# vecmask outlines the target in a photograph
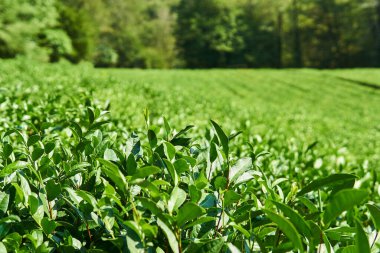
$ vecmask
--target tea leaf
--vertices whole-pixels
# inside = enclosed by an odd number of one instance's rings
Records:
[[[356,246],[356,250],[357,252],[366,253],[370,253],[371,251],[367,235],[366,234],[362,227],[362,226],[358,220],[355,220],[356,228],[355,242]]]
[[[323,219],[326,225],[332,221],[339,215],[344,211],[348,210],[355,206],[361,204],[368,197],[368,193],[366,190],[350,189],[345,189],[335,194],[330,201],[326,207],[325,211],[323,215]]]
[[[375,227],[379,232],[380,230],[380,208],[376,206],[371,204],[367,204],[367,207],[370,212],[372,221],[373,221]]]
[[[311,191],[317,190],[323,187],[334,185],[347,181],[353,180],[356,179],[356,175],[346,174],[334,174],[327,177],[315,180],[303,188],[297,195],[300,196],[305,194]]]
[[[271,220],[276,223],[279,228],[293,243],[295,248],[297,248],[300,252],[304,252],[302,241],[300,236],[293,224],[283,217],[269,210],[264,210],[264,211]]]

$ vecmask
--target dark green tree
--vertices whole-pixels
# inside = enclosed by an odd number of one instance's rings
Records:
[[[202,1],[194,0],[183,0],[179,3],[177,11],[178,15],[177,30],[177,43],[180,53],[184,60],[187,67],[195,68],[198,67],[224,67],[233,65],[233,61],[236,53],[240,51],[243,47],[243,39],[239,31],[239,21],[240,11],[237,1],[207,0]]]
[[[60,16],[59,20],[61,28],[70,36],[74,51],[70,58],[74,62],[78,62],[81,60],[92,60],[95,54],[95,50],[98,38],[100,24],[96,17],[100,15],[103,10],[103,6],[99,5],[103,2],[94,0],[60,0],[58,6]]]
[[[261,2],[249,0],[241,6],[242,10],[243,10],[240,23],[241,23],[239,30],[244,42],[244,48],[239,52],[243,57],[244,65],[248,67],[281,67],[282,42],[281,40],[282,32],[282,12],[280,12],[278,8],[268,8],[271,4],[275,5],[279,2],[270,0]]]
[[[48,60],[52,57],[57,58],[71,53],[71,42],[67,34],[58,28],[58,14],[55,0],[0,0],[0,57],[7,58],[14,57],[18,55],[25,55],[32,58],[43,60]]]

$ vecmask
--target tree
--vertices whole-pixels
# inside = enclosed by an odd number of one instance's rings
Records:
[[[107,18],[104,14],[106,13],[106,10],[102,0],[59,0],[58,8],[60,16],[59,19],[60,27],[70,36],[74,50],[73,54],[69,58],[74,62],[78,62],[82,60],[87,60],[91,61],[94,57],[100,29]],[[104,19],[101,19],[102,15]]]
[[[120,0],[104,0],[107,7],[109,20],[107,25],[101,32],[98,48],[105,48],[112,49],[118,56],[118,61],[116,65],[120,67],[166,68],[175,66],[176,61],[175,38],[174,36],[173,27],[175,23],[175,18],[171,8],[175,4],[176,0],[148,0],[144,1],[132,0],[128,1]]]
[[[7,58],[19,55],[25,55],[45,60],[48,60],[50,54],[56,54],[64,55],[70,52],[71,44],[70,40],[65,33],[57,30],[58,20],[58,14],[54,0],[0,0],[0,57]],[[58,45],[65,45],[57,49],[56,46]],[[54,52],[55,48],[59,51]],[[57,55],[54,57],[60,57]]]
[[[374,30],[373,28],[375,43],[375,54],[374,54],[376,59],[375,64],[378,68],[380,65],[380,0],[376,0],[375,3],[374,10],[375,8],[374,23]]]
[[[254,1],[250,0],[241,5],[242,11],[241,24],[239,29],[244,42],[244,47],[240,53],[244,58],[244,65],[248,67],[280,67],[282,64],[282,18],[283,12],[279,1],[273,0]]]
[[[292,28],[293,46],[292,44],[293,50],[293,58],[294,58],[293,62],[293,66],[296,67],[301,67],[303,66],[302,59],[302,54],[301,37],[299,23],[299,11],[298,0],[292,0],[291,5],[291,12]]]
[[[238,30],[240,9],[236,8],[237,1],[209,0],[199,1],[195,0],[181,0],[177,9],[178,16],[177,29],[177,44],[187,67],[217,67],[230,66],[235,53],[239,51],[243,48],[243,39]]]

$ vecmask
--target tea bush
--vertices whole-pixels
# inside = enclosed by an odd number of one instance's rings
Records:
[[[380,228],[380,214],[379,203],[380,187],[375,170],[366,165],[346,161],[339,148],[321,152],[316,141],[302,146],[275,131],[262,137],[236,131],[228,132],[215,121],[200,127],[172,124],[171,120],[143,110],[144,125],[130,127],[122,120],[111,115],[112,107],[103,100],[96,100],[89,89],[93,80],[85,74],[86,67],[78,70],[83,74],[65,76],[62,72],[78,71],[69,66],[59,65],[64,69],[56,73],[56,78],[42,77],[32,78],[33,74],[8,76],[1,80],[20,85],[4,85],[0,93],[0,252],[234,252],[379,252],[380,244],[377,239]],[[77,90],[65,83],[78,83]],[[99,86],[108,84],[98,81]],[[55,82],[62,85],[50,85]]]

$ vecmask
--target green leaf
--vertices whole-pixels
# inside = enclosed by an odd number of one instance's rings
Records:
[[[44,149],[40,148],[35,148],[32,153],[32,157],[31,155],[33,161],[37,161],[44,153],[45,152]]]
[[[246,238],[250,238],[251,236],[251,234],[245,229],[240,225],[238,224],[233,223],[230,225],[243,234]]]
[[[211,221],[215,221],[216,219],[216,217],[204,216],[205,217],[200,217],[200,218],[192,222],[187,224],[188,225],[185,225],[183,229],[187,229],[197,225],[207,223]]]
[[[330,201],[327,206],[323,215],[323,219],[325,224],[327,224],[334,220],[336,217],[344,211],[346,211],[357,205],[361,204],[368,196],[368,192],[366,190],[352,189],[345,189],[335,194]]]
[[[344,248],[343,249],[341,252],[342,253],[362,253],[359,251],[357,251],[357,249],[355,245],[351,245],[349,246],[348,246]]]
[[[82,162],[75,165],[66,173],[65,177],[68,178],[74,176],[79,173],[82,173],[87,171],[89,170],[85,168],[88,167],[89,167],[92,165],[86,162]]]
[[[76,193],[79,196],[88,203],[92,205],[91,206],[94,208],[97,208],[97,200],[89,193],[85,191],[81,190],[77,190]]]
[[[220,141],[222,145],[223,150],[226,156],[228,156],[229,150],[229,140],[227,136],[218,124],[212,120],[211,121],[211,122],[215,130]]]
[[[229,171],[229,175],[230,183],[234,183],[243,173],[251,169],[252,167],[252,159],[250,158],[242,158],[238,160],[235,165],[232,166]]]
[[[204,188],[208,185],[209,182],[206,177],[204,171],[201,171],[199,174],[198,178],[195,181],[195,186],[200,190]]]
[[[195,185],[190,185],[189,188],[189,194],[192,202],[196,203],[200,200],[201,196],[202,195],[200,189],[199,191]]]
[[[102,125],[110,123],[110,121],[106,120],[107,121],[103,121],[97,122],[93,124],[89,127],[88,132],[93,131],[97,129],[101,129],[100,128]]]
[[[364,253],[369,253],[371,252],[370,245],[368,239],[368,238],[360,223],[356,218],[355,220],[356,228],[355,243],[357,252]]]
[[[29,137],[27,142],[27,146],[31,146],[38,142],[40,140],[40,136],[36,134],[37,135],[33,135]]]
[[[26,138],[19,130],[15,129],[10,129],[12,130],[8,130],[3,136],[3,138],[10,135],[14,133],[17,135],[18,139],[19,139],[24,143],[22,144],[27,145]]]
[[[10,200],[9,194],[5,192],[0,192],[0,217],[3,217],[6,213],[8,208],[9,202],[9,198]]]
[[[375,205],[369,204],[367,204],[367,207],[371,215],[371,218],[377,231],[380,231],[380,208]]]
[[[8,216],[1,219],[0,220],[0,224],[4,223],[8,223],[21,222],[21,220],[19,216],[13,215],[8,215]]]
[[[0,253],[7,253],[7,250],[5,246],[1,241],[0,243]]]
[[[11,155],[13,151],[13,149],[11,145],[7,143],[4,143],[3,150],[3,155],[4,159],[8,158]]]
[[[14,188],[16,191],[16,195],[15,195],[17,203],[18,202],[24,202],[25,198],[24,193],[19,184],[17,183],[11,183]]]
[[[238,131],[234,133],[229,136],[228,137],[229,141],[230,141],[236,137],[243,133],[243,131]]]
[[[20,236],[20,234],[16,232],[14,232],[12,233],[7,235],[2,241],[2,242],[6,247],[9,252],[18,252],[22,241],[22,236]]]
[[[230,252],[233,253],[241,253],[241,252],[236,246],[231,243],[227,243],[227,246]]]
[[[146,178],[148,176],[156,174],[161,172],[161,169],[155,166],[145,166],[147,167],[138,168],[133,176],[131,180],[133,181],[140,178]]]
[[[184,225],[188,222],[198,218],[205,213],[205,210],[198,205],[195,204],[191,202],[188,202],[185,204],[179,209],[177,217],[177,222],[178,226],[182,227]]]
[[[28,163],[23,161],[16,161],[8,165],[0,171],[0,177],[8,176],[9,175],[20,169],[27,167]]]
[[[313,202],[308,199],[304,197],[298,197],[298,201],[300,202],[307,207],[310,211],[310,212],[314,213],[319,211],[317,207],[315,206]]]
[[[170,141],[171,144],[175,146],[180,146],[187,147],[189,146],[191,142],[191,138],[175,138]]]
[[[127,183],[125,177],[116,165],[109,161],[99,158],[98,157],[98,161],[103,165],[102,168],[102,172],[113,181],[118,188],[124,193],[126,192]]]
[[[149,224],[146,223],[142,225],[142,229],[144,234],[149,238],[156,238],[157,236],[158,231],[158,227],[157,226],[153,226]]]
[[[47,235],[51,234],[55,229],[56,228],[56,224],[55,221],[48,219],[50,218],[44,217],[41,222],[41,225],[44,231]]]
[[[303,246],[300,234],[298,232],[292,223],[285,218],[269,210],[263,210],[267,215],[269,219],[270,219],[277,224],[279,228],[293,243],[294,247],[298,249],[300,252],[304,252]]]
[[[55,143],[53,142],[48,142],[50,143],[46,143],[44,146],[44,150],[46,154],[48,154],[52,151],[53,151],[55,147]]]
[[[164,145],[164,151],[165,155],[169,161],[172,161],[174,158],[176,153],[176,149],[175,148],[171,143],[167,142],[165,142]]]
[[[194,127],[193,125],[189,125],[187,126],[183,129],[178,132],[178,133],[174,135],[173,139],[177,138],[181,136],[187,132]]]
[[[90,125],[91,124],[94,122],[95,118],[95,116],[92,108],[88,107],[87,108],[87,112]]]
[[[173,181],[175,186],[177,186],[179,182],[179,178],[177,173],[173,165],[169,160],[165,159],[163,159],[163,160],[168,171]]]
[[[77,123],[73,121],[71,122],[70,123],[70,128],[77,137],[77,138],[81,138],[82,136],[82,130],[78,123]]]
[[[320,227],[315,223],[314,222],[309,220],[308,222],[309,226],[310,227],[313,234],[313,238],[315,245],[322,244],[322,242],[323,241],[325,248],[326,249],[328,253],[334,252],[329,240],[324,231],[322,231]],[[311,244],[313,241],[310,241]],[[322,241],[320,240],[322,239]]]
[[[155,148],[157,145],[157,141],[158,143],[157,137],[154,131],[150,129],[148,131],[148,137],[149,143],[151,148]]]
[[[227,179],[227,178],[222,176],[218,176],[215,180],[214,182],[214,186],[217,190],[221,189],[222,190],[226,189],[228,180]]]
[[[126,164],[126,169],[127,175],[132,175],[136,173],[137,165],[137,164],[135,160],[134,156],[132,153],[128,156]]]
[[[234,191],[233,190],[229,190],[225,192],[224,197],[224,204],[226,207],[240,200],[241,200],[241,195],[240,195]]]
[[[173,211],[178,209],[185,201],[187,196],[185,191],[176,186],[174,188],[168,201],[168,209],[169,213],[172,213]]]
[[[104,159],[110,161],[115,161],[115,162],[119,160],[114,150],[110,149],[107,148],[104,153]]]
[[[217,159],[218,155],[217,147],[215,143],[214,142],[213,140],[210,144],[209,158],[211,163],[212,163]]]
[[[224,241],[221,237],[221,239],[212,240],[205,244],[200,248],[198,252],[203,253],[217,253],[221,252],[222,249],[224,245]]]
[[[52,179],[46,183],[46,189],[48,201],[52,201],[53,200],[59,196],[62,190],[61,189],[61,185],[58,183],[57,183]]]
[[[309,226],[301,215],[296,212],[290,207],[287,205],[272,200],[271,202],[275,204],[275,205],[285,216],[289,218],[290,222],[294,225],[299,232],[301,234],[310,239],[312,238],[311,230]]]
[[[168,240],[170,246],[173,252],[174,253],[179,253],[179,245],[175,235],[171,229],[162,221],[159,219],[157,219],[157,222],[158,226],[162,229]]]
[[[139,197],[135,198],[140,202],[143,208],[147,209],[153,213],[151,214],[153,214],[160,218],[163,218],[162,213],[163,215],[163,211],[158,207],[157,207],[156,203],[151,200],[147,198]]]
[[[305,194],[311,191],[317,190],[327,186],[331,186],[344,183],[344,182],[349,181],[356,179],[356,175],[346,174],[334,174],[327,177],[319,179],[317,179],[313,181],[298,192],[297,196],[300,196]]]
[[[37,223],[40,224],[42,220],[44,215],[44,211],[42,203],[39,198],[32,194],[32,195],[29,196],[29,199],[30,213]]]
[[[178,174],[185,173],[183,172],[188,172],[189,170],[189,166],[186,160],[182,158],[177,160],[173,163],[175,169]]]
[[[167,140],[168,142],[171,132],[171,128],[169,123],[165,117],[163,117],[165,129],[165,140]]]
[[[146,180],[145,180],[138,184],[141,188],[147,192],[148,195],[149,193],[151,197],[156,198],[160,198],[161,196],[159,189],[152,183]]]

